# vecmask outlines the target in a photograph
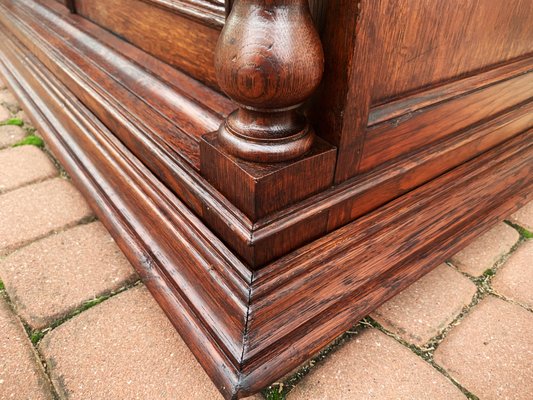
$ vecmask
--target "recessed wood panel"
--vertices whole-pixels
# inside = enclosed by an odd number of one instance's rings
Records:
[[[372,96],[372,103],[377,104],[413,91],[480,71],[533,52],[533,2],[529,0],[448,0],[444,1],[428,0],[367,0],[360,3],[362,8],[369,8],[373,11],[364,15],[369,21],[373,47],[373,65],[380,67],[374,69]]]
[[[470,93],[415,112],[409,112],[397,118],[380,124],[368,129],[360,163],[360,172],[367,171],[385,162],[425,147],[445,137],[456,134],[477,123],[491,119],[503,112],[528,101],[533,97],[533,71]],[[529,126],[533,126],[533,114],[529,119]]]
[[[527,63],[533,53],[533,2],[526,0],[365,0],[358,1],[341,0],[329,0],[322,38],[326,56],[326,65],[323,85],[320,93],[315,97],[311,114],[319,135],[338,147],[338,155],[335,181],[339,183],[358,175],[372,166],[362,164],[363,153],[368,151],[367,134],[369,127],[394,116],[396,125],[413,117],[413,108],[417,112],[441,102],[449,101],[486,86],[519,75],[528,69]],[[392,149],[394,143],[385,143],[394,152],[402,148]],[[438,125],[433,131],[442,138]],[[485,114],[486,119],[496,117]],[[386,154],[383,161],[391,159]],[[512,94],[506,94],[508,101]],[[380,164],[378,159],[373,166]]]
[[[99,0],[76,0],[76,7],[77,13],[118,35],[147,52],[164,61],[186,72],[195,78],[213,87],[217,87],[214,69],[214,51],[219,35],[219,29],[201,23],[181,15],[167,8],[157,6],[152,3],[139,0],[107,0],[103,3]]]

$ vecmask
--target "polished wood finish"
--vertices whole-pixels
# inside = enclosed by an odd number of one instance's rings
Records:
[[[388,39],[373,49],[373,61],[381,66],[374,74],[372,92],[372,104],[381,104],[409,93],[481,71],[531,53],[533,46],[531,39],[532,30],[529,18],[533,13],[533,3],[528,0],[517,0],[511,2],[507,0],[475,0],[466,2],[462,0],[447,0],[436,7],[433,1],[387,0],[371,0],[360,7],[371,7],[373,14],[383,16],[379,19],[373,18],[369,22],[376,37]]]
[[[50,75],[34,57],[0,34],[3,44],[0,71],[17,94],[54,151],[143,279],[203,366],[226,397],[235,398],[250,394],[290,371],[361,317],[444,260],[500,219],[532,199],[533,132],[521,135],[352,223],[272,263],[253,275],[145,166],[58,81]],[[82,148],[88,145],[99,151],[85,153]]]
[[[223,27],[225,20],[225,4],[224,0],[142,0],[150,4],[155,5],[161,8],[166,9],[198,21],[203,24],[219,28]]]
[[[317,139],[312,147],[300,159],[284,162],[279,161],[255,163],[244,161],[237,157],[227,154],[225,145],[221,144],[220,131],[216,134],[205,135],[201,150],[201,173],[234,204],[241,210],[254,222],[272,213],[331,186],[333,179],[336,152],[334,148],[325,141]]]
[[[324,58],[321,43],[312,21],[307,0],[279,0],[275,1],[255,0],[246,1],[236,0],[219,39],[215,56],[216,73],[220,88],[239,105],[239,109],[230,114],[218,131],[218,141],[227,152],[243,160],[262,163],[273,163],[292,160],[301,157],[311,149],[314,139],[314,133],[306,118],[296,110],[317,88],[322,78]]]
[[[508,1],[504,0],[487,1],[479,0],[468,1],[454,0],[437,3],[425,0],[333,0],[328,3],[322,40],[326,55],[325,84],[316,99],[312,118],[319,134],[338,147],[339,153],[336,171],[336,181],[340,182],[359,174],[372,107],[386,107],[386,103],[399,101],[403,98],[422,99],[432,96],[442,88],[451,89],[453,81],[459,81],[453,98],[464,94],[463,80],[485,73],[506,64],[531,56],[533,52],[533,28],[530,20],[533,13],[533,4],[527,0]],[[413,150],[397,145],[398,156],[402,156]],[[402,124],[400,118],[394,124]]]
[[[52,12],[30,1],[24,3],[3,1],[5,15],[0,17],[36,55],[94,111],[121,139],[163,181],[243,258],[256,268],[336,228],[423,183],[470,158],[531,126],[530,101],[507,110],[503,99],[512,98],[512,89],[490,97],[483,94],[493,92],[492,86],[515,77],[524,80],[532,64],[528,58],[427,91],[423,96],[414,95],[391,104],[390,112],[386,106],[373,108],[376,122],[385,122],[392,117],[395,122],[390,127],[402,129],[401,123],[411,124],[410,119],[401,116],[416,113],[419,120],[431,121],[431,117],[420,119],[424,112],[434,112],[441,107],[454,108],[454,101],[461,105],[463,95],[470,93],[487,98],[491,107],[498,106],[503,111],[498,135],[492,134],[480,145],[468,140],[471,131],[479,141],[496,125],[489,122],[495,115],[484,112],[482,122],[474,122],[460,135],[450,128],[447,142],[455,151],[432,152],[421,140],[417,152],[391,160],[334,187],[327,188],[323,180],[325,191],[307,198],[302,191],[293,205],[287,203],[287,197],[278,204],[268,204],[269,210],[256,212],[256,198],[243,196],[231,185],[222,193],[213,189],[205,179],[196,172],[200,163],[200,137],[202,133],[216,128],[234,105],[160,62],[79,17],[63,14],[58,2],[42,1]],[[244,175],[254,185],[254,177],[241,168],[238,161],[232,164],[238,174]],[[212,181],[217,168],[207,168],[203,175]],[[323,170],[327,178],[335,166],[331,165]],[[384,155],[395,149],[390,146],[382,150]],[[291,186],[291,180],[282,179],[287,188]],[[319,189],[320,185],[311,187],[310,194]],[[224,197],[232,197],[237,206]],[[43,23],[54,29],[43,29]],[[224,164],[227,154],[219,160]],[[330,156],[323,159],[332,164]],[[341,154],[337,158],[337,173]],[[380,162],[378,149],[376,160]]]
[[[105,5],[99,0],[76,0],[77,13],[113,32],[152,55],[187,73],[198,80],[213,87],[217,86],[214,67],[213,54],[219,34],[219,29],[208,24],[204,24],[183,14],[175,12],[176,10],[155,6],[142,0],[106,0]]]
[[[249,1],[236,0],[220,36],[215,57],[216,70],[219,86],[240,107],[227,117],[216,133],[204,135],[200,148],[201,174],[254,223],[274,212],[330,187],[333,182],[336,151],[332,146],[316,137],[310,124],[298,108],[318,88],[323,70],[323,54],[319,38],[312,20],[307,0]],[[249,243],[255,232],[254,226],[247,244],[235,247],[254,270],[279,255],[279,246],[264,248]],[[323,217],[320,225],[323,230],[326,222]]]
[[[486,2],[473,0],[461,9],[455,0],[436,5],[425,0],[340,0],[301,2],[253,0],[235,4],[223,36],[224,11],[220,0],[75,1],[78,13],[72,14],[61,0],[0,0],[0,73],[17,94],[54,151],[224,396],[234,398],[249,395],[289,372],[364,315],[441,262],[495,222],[532,199],[533,49],[525,37],[532,34],[530,6],[521,0]],[[273,144],[279,133],[314,130],[313,145],[294,158],[277,157],[278,152],[249,153],[240,141],[233,150],[219,141],[219,126],[249,140],[258,134],[262,145]],[[314,50],[299,58],[294,32],[312,32],[312,41],[301,41],[301,48],[320,49],[315,32],[319,32],[325,60],[324,78],[315,93],[321,55]],[[215,73],[214,51],[220,35],[220,78]],[[482,31],[482,18],[499,29]],[[279,105],[299,110],[279,110]],[[245,26],[253,35],[243,35]]]
[[[529,101],[533,95],[533,73],[526,73],[465,94],[460,97],[433,105],[422,110],[408,111],[400,116],[368,128],[360,161],[359,172],[367,171],[385,162],[422,148],[447,136],[456,134],[466,128],[478,122],[492,118],[506,111]],[[533,59],[528,59],[531,69]]]

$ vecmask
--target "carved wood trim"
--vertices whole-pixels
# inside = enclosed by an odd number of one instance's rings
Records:
[[[133,265],[194,354],[227,399],[233,399],[254,393],[291,371],[362,317],[429,271],[483,232],[532,198],[533,131],[524,132],[502,143],[496,138],[507,135],[512,119],[501,116],[487,122],[490,135],[468,138],[475,130],[460,134],[484,153],[335,231],[288,254],[254,273],[173,193],[153,173],[107,126],[118,128],[118,124],[106,124],[89,107],[96,108],[95,101],[84,101],[56,76],[60,68],[46,68],[33,53],[41,37],[27,36],[27,43],[35,45],[29,50],[14,37],[14,27],[7,23],[10,12],[1,13],[0,72],[16,93],[41,133]],[[421,156],[429,158],[433,151],[456,151],[444,145],[441,149],[432,148]],[[528,115],[527,105],[522,105],[518,119]],[[47,48],[47,57],[65,57]],[[344,187],[340,197],[351,198],[349,188]],[[77,83],[89,83],[85,75]],[[415,155],[407,164],[419,161]],[[328,199],[323,198],[322,206],[327,207]],[[108,113],[117,112],[108,106]],[[351,203],[346,209],[355,209]]]
[[[520,75],[533,71],[533,56],[528,56],[522,59],[496,67],[485,72],[452,81],[448,83],[430,88],[386,103],[371,107],[368,120],[368,128],[391,119],[400,118],[408,114],[417,112],[426,108],[448,101],[452,101],[456,98],[478,90],[485,90],[489,86],[505,80],[514,78]]]

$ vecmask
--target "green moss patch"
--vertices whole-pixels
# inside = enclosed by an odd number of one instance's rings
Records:
[[[28,145],[32,145],[37,147],[42,148],[44,147],[44,143],[43,139],[38,136],[34,135],[29,135],[20,141],[14,144],[13,147]]]
[[[13,125],[21,127],[25,124],[24,123],[21,119],[17,118],[12,118],[4,121],[0,121],[0,126],[11,125]]]

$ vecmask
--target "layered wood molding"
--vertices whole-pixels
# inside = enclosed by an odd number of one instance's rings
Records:
[[[511,19],[516,42],[505,47],[506,40],[481,40],[484,53],[470,58],[468,44],[458,44],[460,56],[441,48],[445,56],[456,57],[451,75],[430,56],[424,62],[424,42],[416,49],[396,43],[410,36],[423,41],[415,31],[399,37],[395,20],[411,18],[440,41],[442,32],[418,22],[432,19],[436,10],[397,0],[312,2],[311,10],[305,0],[235,1],[222,30],[223,4],[219,1],[108,0],[75,0],[76,14],[55,0],[0,0],[0,72],[33,116],[35,124],[185,340],[226,399],[254,393],[295,368],[362,317],[447,258],[477,235],[533,198],[533,61],[525,15],[533,15],[524,1],[514,0],[506,7],[497,0],[491,8],[482,2],[469,3],[481,17],[499,22],[501,36]],[[453,15],[438,22],[449,35],[460,37],[460,30],[478,39],[480,21],[460,26],[464,10],[452,0],[440,6]],[[323,19],[323,28],[317,28],[310,16],[314,8]],[[400,63],[406,75],[395,71]]]
[[[196,19],[205,24],[220,28],[224,25],[225,19],[226,6],[224,0],[142,0],[150,4],[154,4],[160,7],[176,12],[194,19]]]

